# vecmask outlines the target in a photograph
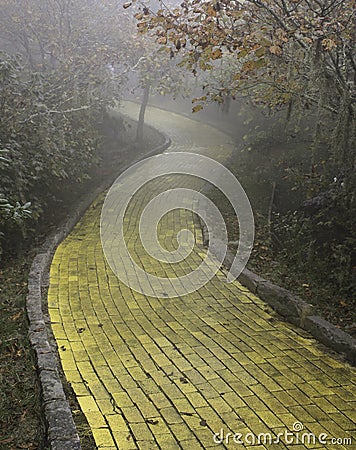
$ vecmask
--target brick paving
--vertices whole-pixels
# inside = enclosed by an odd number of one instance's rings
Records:
[[[119,281],[106,263],[100,240],[100,215],[104,197],[104,193],[93,204],[71,233],[58,247],[51,266],[48,305],[52,326],[65,376],[72,386],[93,433],[97,448],[126,450],[244,448],[258,449],[273,448],[283,449],[326,448],[331,449],[356,448],[356,379],[354,369],[334,357],[303,330],[280,320],[266,304],[237,282],[226,284],[226,271],[222,268],[211,281],[197,291],[179,298],[153,298],[135,292]],[[176,249],[174,237],[181,228],[188,228],[194,233],[197,244],[189,258],[170,267],[147,256],[135,237],[141,212],[147,201],[168,186],[193,186],[188,176],[162,178],[150,185],[149,192],[139,193],[130,207],[125,233],[136,261],[153,273],[163,276],[179,276],[195,267],[204,255],[202,231],[194,215],[187,210],[175,210],[167,214],[158,227],[158,239],[168,250]],[[234,146],[224,133],[181,116],[150,107],[147,120],[172,138],[171,151],[194,151],[226,162]],[[326,443],[303,437],[303,433],[325,434]],[[126,113],[131,116],[137,113],[137,105],[126,103]],[[275,439],[280,432],[280,442],[269,443],[269,434]],[[332,443],[331,438],[342,439],[337,443]],[[218,443],[221,437],[221,429],[225,442]],[[285,439],[284,433],[289,430],[291,434]],[[297,426],[304,428],[298,435]]]

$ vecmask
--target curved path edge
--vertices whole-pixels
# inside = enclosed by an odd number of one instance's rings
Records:
[[[75,209],[62,223],[56,231],[49,235],[32,262],[28,279],[28,291],[26,299],[26,309],[29,322],[29,329],[28,333],[31,344],[35,352],[43,401],[45,417],[47,425],[47,440],[52,450],[80,450],[81,448],[79,436],[74,422],[69,404],[64,391],[59,368],[60,364],[55,345],[50,344],[54,341],[49,321],[46,317],[44,297],[48,282],[49,270],[54,253],[59,244],[66,238],[98,195],[110,187],[114,180],[131,165],[149,156],[161,153],[172,144],[168,137],[159,132],[164,137],[164,142],[158,146],[123,166],[118,168],[118,172],[107,180],[102,183],[94,190],[88,193],[78,204]]]

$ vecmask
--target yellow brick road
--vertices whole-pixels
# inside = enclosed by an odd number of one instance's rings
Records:
[[[97,199],[64,242],[57,249],[51,267],[48,304],[52,325],[65,375],[76,393],[80,406],[90,425],[98,448],[127,450],[241,448],[292,448],[296,450],[304,448],[356,448],[355,433],[355,373],[351,367],[335,359],[306,333],[279,320],[267,305],[236,282],[229,284],[225,282],[226,273],[222,270],[206,285],[195,292],[180,298],[154,298],[135,293],[118,280],[107,265],[100,242],[100,216],[104,195]],[[193,214],[186,210],[175,210],[164,217],[158,229],[159,240],[169,251],[176,248],[175,235],[181,228],[188,228],[194,232],[197,244],[190,257],[173,268],[148,258],[135,236],[140,213],[148,200],[170,184],[193,186],[189,177],[180,176],[176,179],[161,179],[150,186],[150,195],[138,195],[130,209],[125,231],[129,248],[138,262],[159,276],[178,276],[194,268],[202,254],[202,232]],[[147,120],[172,138],[171,151],[195,151],[225,162],[234,147],[229,137],[212,127],[154,108],[149,108]],[[289,443],[278,442],[271,445],[259,433],[270,433],[274,436],[289,430],[298,422],[303,423],[304,431],[289,435]],[[304,432],[316,434],[327,433],[326,443],[301,441]],[[137,115],[137,105],[126,103],[124,112],[131,116]],[[228,432],[237,433],[235,443]],[[213,437],[218,441],[224,435],[224,443],[215,443]],[[339,438],[338,443],[332,443],[330,438]]]

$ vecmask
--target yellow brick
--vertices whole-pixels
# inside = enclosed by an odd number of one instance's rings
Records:
[[[85,411],[85,416],[91,428],[103,428],[107,427],[107,425],[103,415],[98,411]]]
[[[148,441],[153,440],[153,435],[152,433],[146,424],[147,423],[134,423],[130,425],[134,438],[138,441]]]
[[[123,433],[129,433],[129,429],[127,424],[122,415],[118,414],[111,414],[106,416],[106,418],[108,422],[111,429],[111,430],[115,431],[119,431]]]
[[[93,397],[89,396],[80,396],[82,397],[78,397],[78,401],[81,408],[84,413],[89,412],[98,412],[99,410],[98,406]]]
[[[115,445],[114,441],[109,430],[106,428],[93,428],[92,431],[95,442],[98,449],[110,447],[114,447]]]
[[[115,447],[121,450],[133,450],[137,449],[137,446],[131,433],[132,432],[124,433],[120,431],[113,431],[113,435],[115,440],[115,443],[118,445]]]

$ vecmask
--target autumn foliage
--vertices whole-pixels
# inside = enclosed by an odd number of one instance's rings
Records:
[[[293,137],[298,147],[300,162],[295,166],[287,153],[283,155],[284,173],[279,175],[272,165],[269,171],[272,185],[288,177],[294,184],[289,196],[299,200],[298,210],[291,209],[286,215],[274,218],[278,254],[286,253],[286,262],[320,278],[325,285],[329,283],[337,295],[341,292],[351,293],[354,286],[352,280],[356,264],[355,242],[356,188],[355,166],[356,130],[356,99],[355,0],[215,0],[211,1],[183,0],[179,5],[159,1],[158,8],[150,10],[145,7],[136,15],[138,30],[148,34],[183,67],[199,79],[203,73],[202,94],[193,99],[193,112],[199,112],[208,101],[222,103],[229,98],[243,98],[268,114],[285,114],[284,134],[287,141]],[[264,158],[269,160],[263,146],[255,159],[257,166],[250,168],[249,176],[258,183],[259,161]],[[267,146],[281,146],[274,136]],[[264,144],[269,140],[269,130],[264,129]],[[257,136],[252,133],[249,140],[256,141]]]

